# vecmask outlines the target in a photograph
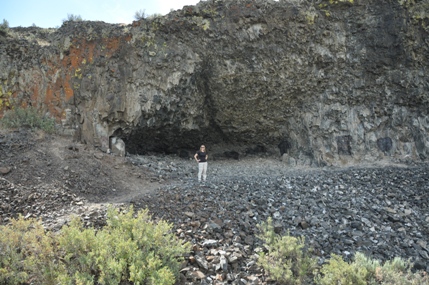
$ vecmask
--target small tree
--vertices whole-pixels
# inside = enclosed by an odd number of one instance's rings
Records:
[[[1,28],[5,29],[9,28],[9,22],[5,19],[3,19],[3,22],[0,26]]]
[[[0,25],[0,31],[6,32],[9,28],[9,24],[7,20],[5,19],[3,19],[3,23],[1,24]]]
[[[68,14],[67,17],[67,19],[64,19],[63,22],[70,21],[75,21],[73,22],[81,21],[83,20],[81,16],[80,15]]]
[[[136,11],[134,17],[137,21],[138,21],[142,20],[146,18],[146,14],[145,10],[138,10],[140,11]]]

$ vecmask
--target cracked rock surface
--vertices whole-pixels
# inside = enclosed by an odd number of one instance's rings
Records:
[[[35,27],[9,29],[8,33],[0,33],[0,96],[5,103],[0,108],[0,114],[12,107],[32,105],[63,123],[64,133],[76,135],[81,141],[105,150],[110,147],[110,138],[115,137],[124,140],[128,152],[143,155],[153,152],[173,154],[190,150],[203,141],[210,146],[212,153],[246,153],[252,151],[280,153],[290,166],[340,166],[347,162],[351,165],[363,162],[373,163],[387,157],[399,159],[410,157],[416,161],[429,159],[429,82],[427,74],[429,67],[429,6],[427,1],[369,0],[352,1],[242,0],[212,0],[198,3],[159,17],[152,17],[126,25],[87,21],[67,21],[58,29],[43,29]]]

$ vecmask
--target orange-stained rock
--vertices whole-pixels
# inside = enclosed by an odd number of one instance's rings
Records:
[[[429,47],[425,41],[428,37],[424,19],[414,21],[417,11],[428,9],[423,1],[406,7],[381,1],[366,0],[368,5],[349,2],[317,4],[310,1],[225,0],[221,1],[202,1],[195,6],[186,6],[165,16],[147,18],[127,25],[85,21],[64,23],[59,29],[13,28],[9,34],[0,36],[0,113],[18,106],[33,106],[55,118],[67,134],[73,133],[82,141],[106,151],[112,149],[113,137],[125,142],[126,152],[145,154],[152,152],[175,153],[192,150],[202,143],[210,145],[216,157],[241,157],[254,154],[277,155],[288,166],[334,166],[388,160],[427,160],[429,156],[429,80],[425,72],[429,67]]]

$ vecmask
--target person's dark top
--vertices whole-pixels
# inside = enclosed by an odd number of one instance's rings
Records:
[[[207,156],[206,152],[204,152],[198,151],[197,154],[197,158],[199,161],[199,163],[206,162],[206,154]]]

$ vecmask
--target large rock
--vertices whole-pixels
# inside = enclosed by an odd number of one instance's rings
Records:
[[[0,38],[0,99],[13,104],[38,106],[60,120],[67,131],[73,130],[79,140],[107,149],[111,137],[123,138],[130,153],[163,152],[171,153],[196,148],[204,142],[212,152],[234,151],[242,154],[251,149],[262,149],[266,152],[281,155],[294,164],[335,165],[378,160],[391,157],[424,160],[429,156],[429,104],[427,68],[429,63],[427,18],[416,16],[418,11],[428,11],[428,4],[424,1],[414,4],[401,5],[398,0],[322,1],[313,2],[290,0],[275,1],[257,0],[210,0],[172,12],[166,16],[144,20],[125,26],[94,22],[66,22],[59,29],[15,28]],[[5,103],[0,108],[8,109]]]

